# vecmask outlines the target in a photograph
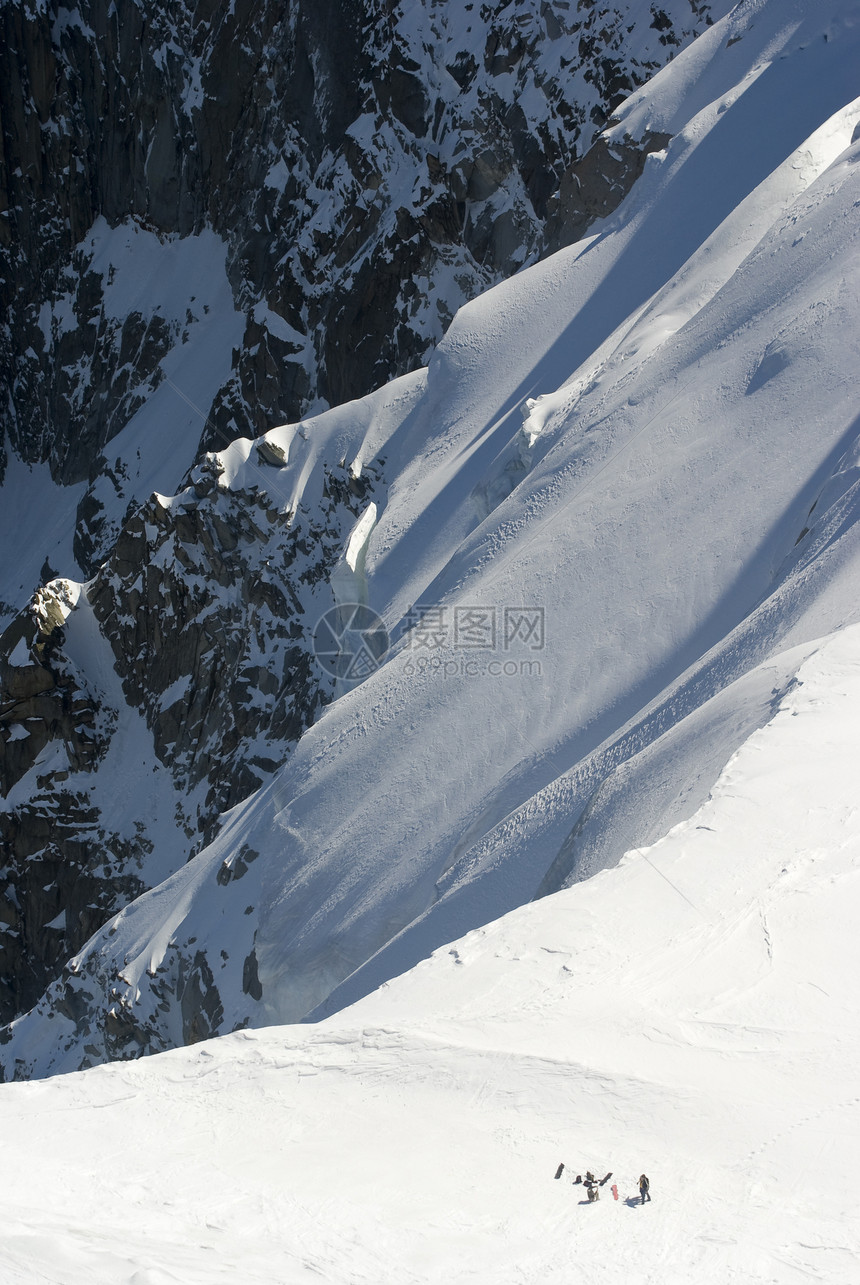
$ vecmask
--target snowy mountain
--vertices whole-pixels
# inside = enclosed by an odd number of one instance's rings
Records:
[[[0,354],[4,439],[0,444],[0,482],[7,458],[49,467],[64,511],[58,545],[42,531],[37,560],[0,591],[0,612],[21,607],[40,579],[77,574],[67,544],[86,577],[107,557],[128,510],[157,490],[171,495],[202,450],[362,394],[423,363],[460,305],[529,261],[577,238],[590,219],[616,205],[641,169],[644,150],[619,139],[612,148],[591,146],[618,103],[728,8],[728,0],[675,0],[572,5],[566,0],[496,0],[489,4],[311,0],[250,5],[130,0],[4,0],[0,7],[0,268],[6,328]]]
[[[109,557],[85,587],[55,579],[4,634],[4,838],[14,858],[4,870],[4,974],[31,1007],[5,1030],[0,1056],[6,1078],[24,1078],[157,1051],[247,1026],[320,1019],[358,1000],[450,942],[529,902],[608,868],[693,815],[738,747],[774,717],[821,638],[857,621],[858,187],[858,16],[848,0],[814,6],[764,0],[739,5],[620,106],[602,145],[665,137],[622,204],[582,240],[515,275],[460,310],[427,366],[346,404],[208,454],[173,498],[158,493],[132,513]],[[119,911],[91,937],[79,912],[106,915]],[[348,632],[358,603],[379,627]]]
[[[860,909],[860,828],[856,803],[856,764],[860,753],[860,626],[807,645],[792,689],[730,759],[703,806],[653,847],[633,849],[617,868],[526,906],[442,949],[405,976],[321,1024],[243,1032],[133,1063],[0,1088],[5,1163],[16,1180],[5,1201],[0,1273],[7,1284],[114,1285],[162,1281],[277,1285],[493,1281],[495,1285],[631,1285],[744,1282],[748,1285],[854,1285],[860,1253],[860,1232],[853,1186],[858,1116],[857,914]],[[597,1205],[588,1205],[573,1178],[587,1169],[614,1174]],[[650,1177],[652,1202],[638,1206],[638,1176]]]
[[[0,363],[0,625],[9,627],[0,654],[0,1024],[28,1009],[93,933],[136,895],[159,884],[216,834],[222,813],[270,780],[336,687],[314,656],[313,625],[333,600],[329,585],[353,525],[372,501],[380,511],[398,472],[371,458],[358,478],[333,438],[312,477],[290,483],[290,515],[276,473],[280,450],[259,442],[267,486],[252,476],[245,491],[215,489],[223,466],[212,449],[375,388],[425,362],[459,305],[522,266],[577,238],[593,219],[617,206],[664,135],[599,134],[617,104],[724,12],[729,1],[601,4],[382,5],[366,0],[341,8],[320,3],[234,7],[0,1],[0,280],[5,313]],[[68,595],[87,609],[76,588],[48,588],[57,578],[90,585],[98,626],[59,643]],[[152,499],[186,492],[177,506]]]

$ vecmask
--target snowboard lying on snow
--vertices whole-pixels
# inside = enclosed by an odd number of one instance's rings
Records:
[[[565,1168],[564,1162],[561,1161],[553,1178],[560,1179]],[[601,1187],[613,1176],[611,1170],[604,1178],[598,1181],[597,1185]],[[582,1176],[578,1175],[573,1181],[574,1185],[582,1183]],[[613,1185],[612,1191],[616,1200],[618,1199],[617,1190],[617,1186]]]

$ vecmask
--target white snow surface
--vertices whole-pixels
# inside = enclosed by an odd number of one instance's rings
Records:
[[[263,485],[295,508],[327,458],[362,467],[384,458],[389,489],[363,551],[362,590],[394,639],[384,665],[327,709],[271,783],[235,810],[216,842],[91,939],[75,967],[115,978],[116,993],[155,1011],[147,978],[155,942],[242,959],[254,948],[264,997],[249,1020],[261,1024],[323,1017],[356,1001],[446,944],[547,892],[616,864],[627,850],[654,842],[694,813],[739,745],[769,721],[822,638],[860,620],[860,421],[860,142],[856,142],[860,14],[849,0],[757,0],[740,5],[619,111],[630,128],[670,128],[674,135],[614,215],[578,244],[519,274],[461,310],[427,368],[365,399],[266,435],[290,453],[284,469],[258,468],[250,442],[235,443],[222,457],[230,485]],[[10,1052],[37,1075],[79,1066],[82,1053],[64,1016],[37,1011],[14,1024]],[[226,1030],[249,1019],[250,1002],[235,967],[217,978]],[[243,842],[261,854],[239,884],[218,885],[218,869]],[[629,889],[627,866],[588,886]]]
[[[700,106],[695,93],[666,153],[652,158],[627,203],[586,241],[521,274],[461,310],[428,369],[424,397],[380,450],[397,477],[366,550],[368,598],[399,642],[383,669],[324,713],[270,791],[255,802],[254,845],[271,835],[256,950],[270,1018],[299,1018],[322,1002],[339,979],[362,967],[331,1002],[347,1003],[475,924],[487,921],[531,896],[606,773],[690,720],[707,723],[710,700],[777,655],[858,617],[856,529],[850,525],[860,375],[857,241],[860,177],[851,140],[860,109],[854,99],[860,38],[854,7],[836,1],[820,6],[757,5],[758,40],[730,70],[774,85],[767,107],[750,92]],[[495,611],[501,636],[505,609],[544,609],[544,646],[462,647],[455,630],[471,608]],[[767,717],[767,706],[736,689],[737,717],[718,745],[703,731],[688,749],[685,769],[693,779],[704,756],[717,772],[745,733]],[[520,405],[529,397],[543,420],[526,473],[509,468],[521,454]],[[666,808],[653,821],[633,815],[630,833],[615,834],[615,851],[660,836]],[[430,629],[406,633],[416,603],[436,609],[435,649],[423,646]],[[655,83],[655,110],[685,67],[684,54]],[[813,504],[819,527],[796,546]],[[649,798],[656,770],[637,782],[639,798]],[[732,18],[713,41],[733,39]],[[668,823],[685,810],[673,795]],[[829,484],[836,509],[820,508]],[[685,803],[689,812],[714,774]],[[760,69],[763,45],[774,60]]]
[[[57,485],[52,480],[49,467],[45,464],[26,465],[10,452],[0,492],[0,548],[7,552],[0,564],[0,629],[4,628],[41,582],[41,570],[46,559],[53,568],[79,578],[81,573],[73,554],[73,539],[77,506],[86,488],[85,482],[69,488]]]
[[[0,1279],[8,1285],[151,1285],[244,1282],[263,1285],[428,1283],[634,1285],[856,1285],[860,1234],[853,1183],[860,1118],[856,923],[860,909],[860,826],[855,773],[860,751],[860,626],[815,642],[791,692],[727,763],[705,804],[654,846],[630,851],[619,866],[474,931],[351,1008],[317,1025],[246,1031],[144,1060],[0,1088],[0,1125],[8,1184],[0,1242]],[[594,1206],[571,1179],[587,1169],[614,1174]],[[637,1183],[643,1169],[650,1177],[652,1202],[639,1205]]]
[[[172,491],[192,464],[208,422],[207,417],[234,348],[240,347],[245,319],[236,309],[226,270],[227,244],[208,228],[193,236],[160,238],[130,220],[112,229],[99,217],[83,248],[92,255],[92,268],[104,277],[104,311],[118,320],[136,310],[148,319],[156,314],[168,325],[175,342],[160,363],[160,381],[122,430],[103,447],[106,468],[92,490],[105,509],[109,529],[117,535],[129,505],[146,499],[154,491]]]
[[[90,489],[102,508],[105,549],[118,534],[129,507],[142,502],[154,491],[173,491],[194,461],[212,403],[220,387],[233,349],[240,346],[245,319],[235,308],[226,269],[226,243],[207,228],[195,236],[161,238],[130,219],[113,228],[100,216],[78,249],[88,271],[102,278],[101,306],[106,316],[120,325],[133,312],[149,321],[157,317],[166,324],[172,343],[161,363],[156,387],[135,390],[146,398],[121,430],[105,444],[101,456],[102,471]],[[46,557],[56,575],[81,577],[72,549],[77,507],[87,489],[86,483],[69,486],[54,485],[47,465],[26,465],[11,451],[0,491],[0,539],[3,549],[15,552],[0,565],[0,629],[22,608],[41,581],[40,570]],[[63,306],[43,305],[41,321],[46,343],[79,323],[66,299]]]

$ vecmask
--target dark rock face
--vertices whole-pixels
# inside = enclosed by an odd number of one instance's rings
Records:
[[[282,448],[263,439],[256,448],[259,465],[252,475],[272,477],[271,486],[227,487],[221,460],[209,454],[192,473],[188,486],[172,501],[155,496],[128,520],[108,560],[85,590],[60,579],[40,591],[0,638],[0,919],[0,1020],[7,1021],[34,1003],[61,965],[106,920],[158,880],[147,861],[155,846],[144,815],[130,818],[123,833],[112,830],[105,811],[117,770],[104,764],[115,740],[129,733],[120,727],[120,705],[143,725],[155,763],[170,779],[182,860],[215,835],[221,813],[254,792],[282,764],[303,731],[333,694],[334,681],[314,660],[312,630],[320,614],[334,604],[328,580],[349,532],[374,495],[379,468],[369,464],[357,478],[341,464],[323,469],[322,485],[295,512],[280,500],[276,471],[285,462]],[[217,997],[217,988],[182,954],[176,952],[174,993],[183,996],[187,985]],[[88,687],[96,645],[114,676],[114,693]],[[240,851],[224,869],[224,884],[246,873],[252,856]],[[109,1034],[112,1048],[133,1039],[125,1021]],[[68,653],[67,631],[84,657],[78,666]],[[260,989],[254,965],[248,964],[248,994]],[[183,1010],[198,1012],[191,1000],[182,1000]]]
[[[583,167],[583,157],[617,103],[709,22],[709,4],[675,0],[664,7],[582,3],[398,6],[379,0],[258,5],[87,0],[70,9],[52,0],[39,7],[10,2],[0,7],[0,121],[0,279],[11,330],[0,359],[3,413],[10,443],[24,460],[49,460],[55,479],[68,483],[101,477],[110,464],[101,453],[158,385],[166,353],[183,341],[182,328],[154,308],[110,314],[104,265],[85,243],[100,218],[112,229],[130,221],[162,238],[188,238],[210,228],[226,246],[226,272],[245,330],[195,431],[209,448],[297,417],[319,398],[340,404],[419,364],[461,303],[537,256],[574,239],[595,213],[605,213],[607,187],[620,192],[636,177],[637,161],[603,156]],[[78,558],[89,572],[101,563],[116,533],[115,523],[100,527],[100,503],[90,495],[79,513]]]
[[[314,600],[329,606],[328,578],[348,531],[372,494],[373,474],[370,470],[355,491],[333,471],[317,509],[295,513],[276,506],[267,490],[233,490],[220,482],[218,457],[209,455],[193,473],[191,485],[171,502],[155,497],[127,523],[112,553],[88,591],[96,618],[109,643],[127,702],[142,712],[153,737],[156,755],[169,769],[183,793],[206,783],[197,816],[202,836],[207,834],[217,814],[249,795],[270,776],[331,694],[331,685],[313,659]]]
[[[7,630],[0,659],[0,838],[4,866],[0,872],[0,1019],[6,1021],[33,1004],[63,961],[73,955],[103,922],[146,887],[137,873],[151,846],[140,830],[129,839],[105,827],[98,804],[80,782],[92,777],[105,755],[116,724],[117,712],[86,689],[85,680],[64,651],[64,620],[77,594],[61,580],[38,594],[29,610]],[[29,776],[31,786],[22,794],[15,788]]]
[[[136,874],[149,847],[145,839],[142,846],[103,829],[98,807],[79,794],[46,789],[27,804],[0,816],[0,833],[6,865],[0,883],[0,1018],[5,1022],[32,1007],[61,965],[82,947],[91,935],[125,904],[146,891],[147,883]]]
[[[643,171],[647,155],[667,147],[670,136],[659,133],[651,133],[638,143],[624,146],[613,145],[601,136],[582,159],[573,163],[565,173],[550,205],[544,231],[546,248],[555,250],[578,239],[595,220],[606,217],[616,209]]]
[[[88,484],[78,508],[74,554],[91,579],[77,609],[102,649],[99,682],[66,637],[75,586],[52,579],[0,639],[0,1022],[27,1010],[49,986],[46,1013],[67,1020],[92,1059],[129,1057],[215,1033],[224,1016],[218,978],[192,941],[171,941],[152,974],[153,1012],[130,1011],[125,977],[77,974],[73,956],[92,932],[193,854],[218,831],[220,814],[266,782],[333,691],[312,658],[312,625],[332,600],[329,578],[353,522],[385,485],[382,461],[353,477],[341,459],[327,460],[323,489],[292,507],[271,502],[271,488],[223,486],[217,449],[319,406],[343,402],[421,364],[460,304],[524,265],[572,241],[620,202],[663,136],[612,148],[597,135],[618,103],[711,21],[709,4],[672,0],[661,9],[622,2],[397,5],[385,0],[294,0],[289,4],[87,0],[75,5],[0,3],[0,282],[6,327],[0,347],[0,482],[10,447],[25,462],[48,462],[56,482]],[[113,805],[130,717],[146,742],[146,770],[158,799],[123,811]],[[164,449],[147,440],[189,407],[194,414],[176,431],[175,500],[153,496],[144,457]],[[208,376],[192,394],[170,374],[196,344]],[[243,994],[262,996],[253,939],[239,955]],[[240,855],[219,874],[219,887],[248,874],[252,857]],[[261,439],[256,447],[261,467],[282,468],[280,447]],[[152,816],[166,812],[175,832],[167,856]],[[106,1024],[89,1017],[113,993]]]

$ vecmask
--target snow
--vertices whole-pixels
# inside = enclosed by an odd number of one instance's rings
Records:
[[[306,348],[308,341],[306,336],[301,334],[291,326],[280,315],[275,313],[261,301],[255,305],[252,316],[257,323],[264,326],[273,335],[284,342],[292,344],[301,349]]]
[[[81,572],[74,558],[73,541],[77,506],[86,488],[85,484],[69,487],[58,486],[52,480],[49,467],[43,464],[27,465],[10,451],[3,481],[0,485],[0,548],[15,551],[14,557],[5,557],[0,564],[0,628],[5,628],[17,608],[21,606],[41,583],[41,568],[47,559],[54,573],[81,579]]]
[[[117,532],[130,502],[142,502],[153,492],[171,493],[192,464],[208,421],[207,417],[234,349],[241,345],[245,317],[236,310],[226,268],[227,244],[208,228],[194,236],[160,238],[130,220],[112,229],[99,217],[83,246],[103,280],[105,314],[120,321],[135,311],[147,318],[158,315],[170,326],[176,341],[161,362],[161,380],[121,431],[103,449],[107,468],[91,490],[103,505],[111,528]]]
[[[143,721],[126,709],[107,646],[83,597],[66,622],[66,651],[86,685],[120,713],[97,786],[108,823],[123,834],[144,817],[155,846],[146,874],[164,880],[125,909],[72,960],[70,976],[151,1018],[162,1002],[152,980],[178,951],[206,954],[224,1011],[223,1028],[270,1023],[149,1059],[0,1088],[0,1121],[9,1185],[0,1248],[3,1285],[194,1282],[492,1282],[496,1285],[726,1285],[856,1285],[860,1246],[853,1180],[857,1140],[860,682],[860,324],[856,67],[860,26],[848,0],[759,0],[739,6],[618,111],[617,136],[658,128],[674,134],[616,213],[581,242],[463,307],[428,366],[367,398],[265,434],[285,465],[264,464],[244,438],[221,453],[221,486],[268,491],[282,508],[314,507],[331,460],[360,476],[384,458],[387,487],[346,535],[339,573],[383,619],[394,642],[386,661],[359,686],[345,685],[270,783],[227,815],[215,841],[184,865],[175,791],[154,757]],[[2,1056],[41,1075],[78,1066],[85,1053],[63,1008],[45,1006],[15,1022]],[[612,1170],[622,1198],[587,1206],[578,1187],[552,1178],[561,1159],[575,1173]],[[506,610],[541,619],[539,635],[508,632]],[[263,995],[255,1008],[242,979],[253,952]],[[135,294],[132,269],[114,277],[118,310]],[[653,1203],[634,1202],[641,1171],[651,1176]],[[167,1004],[167,1037],[181,1039],[181,1015]],[[230,877],[243,853],[255,853],[240,881]],[[475,621],[495,624],[473,648]],[[160,438],[147,467],[170,456]],[[233,324],[222,309],[214,341]]]
[[[61,45],[64,34],[71,28],[77,29],[85,36],[94,41],[96,37],[94,31],[84,19],[79,10],[75,9],[71,10],[62,6],[57,8],[56,15],[52,24],[52,36],[57,45]]]
[[[78,606],[82,592],[82,585],[78,582],[61,577],[52,580],[38,592],[34,600],[34,607],[38,617],[47,612],[52,619],[57,618],[65,625],[70,615]]]
[[[9,655],[9,662],[10,666],[23,667],[30,663],[29,649],[26,641],[24,637],[21,637]]]
[[[112,228],[103,216],[99,216],[82,244],[82,249],[93,269],[103,277],[103,304],[106,314],[121,322],[136,310],[146,317],[157,311],[168,321],[185,324],[189,308],[196,319],[216,302],[227,246],[211,229],[205,228],[197,235],[186,237],[160,237],[130,218]]]
[[[345,563],[351,572],[359,579],[363,574],[363,564],[368,544],[377,520],[377,506],[372,502],[357,522],[349,538],[344,556]]]
[[[602,871],[691,817],[740,743],[769,721],[820,637],[858,621],[860,326],[856,69],[860,28],[843,0],[800,9],[773,1],[738,10],[678,58],[619,114],[622,123],[638,111],[678,130],[616,212],[585,239],[462,307],[428,366],[363,399],[265,434],[289,463],[263,466],[251,440],[241,438],[220,454],[222,486],[267,491],[281,509],[314,511],[327,461],[363,471],[383,461],[387,493],[376,495],[375,526],[362,534],[361,598],[380,615],[393,643],[385,662],[360,685],[346,684],[267,785],[244,803],[212,846],[91,939],[77,965],[149,1014],[160,1002],[147,977],[152,941],[206,955],[218,975],[224,1027],[324,1018],[362,998],[446,944],[529,901]],[[17,1021],[3,1060],[21,1056],[37,1075],[79,1066],[83,1047],[46,1040],[44,1009]],[[260,854],[242,883],[220,886],[217,872],[243,843]],[[509,611],[541,616],[540,650],[500,628]],[[263,1000],[250,1002],[237,964],[254,949]],[[495,625],[482,641],[457,625],[478,619]],[[734,40],[742,16],[755,34]]]
[[[537,888],[605,774],[756,667],[857,616],[856,533],[844,525],[841,548],[823,542],[808,562],[787,569],[811,508],[857,436],[856,146],[850,153],[856,27],[839,38],[791,48],[775,92],[791,111],[766,110],[749,89],[714,118],[700,112],[647,171],[623,207],[592,238],[519,275],[461,310],[430,365],[423,398],[386,446],[395,477],[366,554],[369,600],[400,644],[382,669],[324,713],[283,770],[274,800],[261,798],[255,813],[255,846],[274,826],[289,837],[298,865],[268,862],[257,953],[270,1020],[329,1011],[398,973],[444,941],[513,907]],[[547,621],[540,683],[527,673],[496,685],[463,672],[457,648],[441,651],[438,669],[417,671],[405,623],[416,603],[432,605],[452,619],[458,608],[544,607]],[[530,470],[502,488],[525,398],[555,402],[533,446]],[[724,742],[698,750],[717,770],[760,717],[739,690]],[[776,378],[754,381],[777,336],[787,360]],[[758,10],[773,40],[783,31],[783,10],[770,4]],[[345,987],[319,1009],[339,972]],[[826,26],[833,16],[825,7],[808,20]],[[824,97],[837,114],[822,123]]]
[[[59,581],[44,590],[66,614],[63,651],[71,666],[71,673],[101,713],[102,718],[114,722],[109,746],[97,773],[69,771],[66,788],[79,788],[98,812],[100,827],[114,839],[150,843],[152,851],[139,868],[128,872],[139,875],[145,884],[158,885],[186,861],[190,843],[180,823],[183,807],[190,810],[194,802],[177,790],[168,769],[158,760],[143,715],[126,702],[109,643],[101,633],[93,611],[84,594],[78,595],[78,586]],[[3,803],[10,812],[31,799],[38,776],[46,770],[47,755],[64,753],[63,747],[51,744],[27,773],[13,786]],[[57,766],[69,770],[68,761]]]
[[[280,158],[270,166],[264,178],[264,185],[281,192],[285,190],[289,177],[289,170],[283,158]]]
[[[162,361],[156,388],[134,389],[136,397],[145,392],[144,402],[102,450],[101,469],[88,491],[99,506],[100,546],[106,552],[132,505],[143,502],[154,491],[173,493],[196,457],[212,405],[235,348],[241,345],[246,320],[235,308],[226,268],[226,243],[207,228],[194,236],[159,237],[130,219],[112,228],[101,215],[77,250],[83,266],[101,277],[101,306],[105,316],[119,325],[136,312],[147,321],[157,317],[169,328],[171,346]],[[78,505],[88,490],[87,485],[56,486],[46,464],[26,465],[12,451],[0,490],[0,540],[5,548],[16,548],[16,558],[5,560],[0,581],[0,628],[22,607],[41,582],[41,568],[46,556],[53,573],[81,580],[82,572],[74,559],[73,542]],[[70,294],[42,308],[39,319],[48,349],[61,334],[77,325]],[[268,312],[267,322],[284,329],[287,324]]]
[[[703,806],[653,847],[632,850],[620,865],[457,940],[377,993],[319,1025],[245,1031],[187,1049],[46,1081],[0,1086],[0,1121],[10,1185],[0,1241],[0,1274],[9,1285],[127,1285],[165,1281],[291,1285],[322,1279],[340,1284],[451,1281],[526,1285],[577,1280],[586,1285],[724,1285],[855,1284],[860,1256],[860,1226],[853,1197],[858,1111],[857,915],[860,910],[860,825],[855,782],[860,743],[860,627],[815,641],[791,691],[729,761]],[[589,1206],[570,1178],[588,1168],[612,1173],[621,1197]],[[638,1206],[637,1178],[644,1169],[651,1181],[652,1204]]]

